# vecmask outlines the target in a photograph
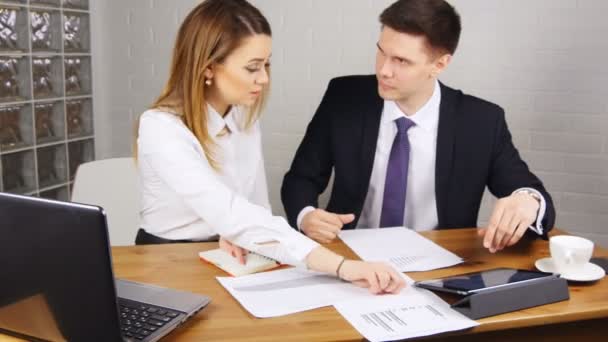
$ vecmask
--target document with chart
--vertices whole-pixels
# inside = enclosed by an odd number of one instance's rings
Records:
[[[425,271],[452,266],[463,262],[463,259],[422,236],[413,230],[401,227],[388,228],[360,229],[342,231],[339,236],[360,258],[366,261],[386,261],[402,272]]]
[[[367,289],[360,288],[331,276],[298,268],[291,268],[237,277],[218,277],[217,279],[242,306],[253,315],[260,318],[280,316],[332,305],[337,302],[355,298],[364,298],[372,296]]]
[[[432,335],[452,331],[461,330],[477,326],[478,323],[451,309],[449,305],[429,291],[407,286],[399,295],[385,295],[354,299],[335,304],[336,309],[359,333],[372,342],[376,341],[397,340]]]

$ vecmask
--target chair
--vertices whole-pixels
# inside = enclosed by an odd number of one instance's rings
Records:
[[[139,227],[139,186],[135,162],[133,158],[114,158],[112,159],[99,160],[81,164],[77,170],[73,187],[71,201],[80,203],[96,205],[104,208],[106,212],[111,246],[133,245],[136,233]]]

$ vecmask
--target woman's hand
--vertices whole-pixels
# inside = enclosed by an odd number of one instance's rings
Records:
[[[375,294],[386,293],[398,293],[404,288],[406,284],[402,275],[396,271],[390,266],[384,263],[348,260],[322,246],[317,246],[307,255],[305,260],[307,267],[311,270],[335,275],[358,286],[368,288],[370,292]]]
[[[368,288],[370,292],[374,294],[389,293],[396,294],[400,292],[406,285],[404,278],[388,264],[376,262],[367,262],[351,260],[345,260],[338,273],[339,277],[358,286]]]
[[[246,256],[249,252],[247,250],[236,245],[226,240],[222,237],[220,237],[219,244],[220,248],[228,253],[234,257],[238,259],[239,263],[244,265],[246,262]]]

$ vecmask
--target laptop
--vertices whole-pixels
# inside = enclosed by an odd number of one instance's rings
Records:
[[[114,280],[106,219],[103,209],[94,206],[0,193],[0,332],[36,341],[157,341],[167,334],[207,305],[211,300],[206,296],[123,280]]]

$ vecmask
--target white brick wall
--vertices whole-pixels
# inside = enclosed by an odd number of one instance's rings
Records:
[[[608,0],[452,0],[463,19],[463,37],[453,63],[442,79],[445,83],[497,103],[505,108],[515,143],[534,171],[544,180],[555,199],[558,210],[557,226],[591,238],[608,247],[608,74],[602,65],[608,58],[608,23],[604,18]],[[272,205],[276,213],[283,213],[279,197],[280,184],[297,146],[330,78],[341,75],[372,73],[378,28],[377,15],[393,0],[252,0],[269,18],[274,31],[272,68],[273,78],[272,96],[263,117],[264,145]],[[95,59],[96,127],[99,158],[131,154],[132,121],[158,94],[166,78],[173,39],[180,21],[198,0],[132,0],[114,1],[92,0],[92,10],[96,12],[93,35]],[[493,201],[486,195],[480,223],[485,222]]]

